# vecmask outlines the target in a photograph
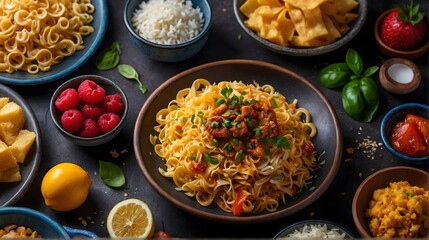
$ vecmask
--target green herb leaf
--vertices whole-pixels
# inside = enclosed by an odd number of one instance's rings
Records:
[[[204,157],[204,159],[205,161],[210,163],[213,164],[218,164],[218,160],[210,155],[211,154],[206,154]]]
[[[113,42],[113,44],[102,51],[96,58],[96,65],[97,69],[102,70],[107,70],[112,69],[118,65],[119,61],[119,55],[121,54],[120,45],[118,42]]]
[[[121,169],[116,165],[112,163],[100,160],[99,163],[99,173],[100,177],[105,184],[111,187],[117,187],[115,188],[122,187],[125,183],[125,177]]]
[[[228,99],[230,95],[233,91],[233,89],[231,88],[223,88],[221,91],[222,97],[223,95],[225,99]]]
[[[121,64],[119,65],[118,66],[118,70],[121,75],[128,79],[135,79],[139,84],[139,88],[142,93],[146,93],[147,91],[147,89],[145,85],[143,85],[139,78],[139,76],[137,72],[132,66],[125,64]]]
[[[346,54],[346,62],[348,66],[353,72],[354,74],[359,75],[362,73],[363,67],[363,63],[361,58],[359,54],[353,49],[348,49],[347,53]]]
[[[364,74],[364,77],[368,77],[372,75],[377,71],[378,71],[379,67],[377,66],[373,66],[367,69],[366,70]]]
[[[409,192],[406,190],[404,190],[404,193],[409,197],[414,197],[414,194],[410,192]]]

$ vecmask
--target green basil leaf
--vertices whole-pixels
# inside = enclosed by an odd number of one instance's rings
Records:
[[[97,69],[102,70],[107,70],[112,69],[118,65],[119,61],[119,56],[121,52],[119,43],[115,41],[112,45],[102,51],[96,58],[96,65]]]
[[[123,76],[126,78],[130,79],[134,79],[138,80],[139,79],[137,71],[131,66],[126,64],[121,64],[119,65],[118,66],[118,70],[121,74]]]
[[[125,64],[122,64],[118,65],[118,70],[121,75],[128,79],[133,79],[137,81],[139,85],[139,88],[142,93],[146,93],[147,91],[147,87],[140,81],[139,76],[137,72],[132,66]]]
[[[353,72],[354,74],[359,75],[362,73],[363,67],[363,63],[361,58],[359,54],[353,49],[348,49],[347,53],[346,54],[346,62],[348,66]]]
[[[122,187],[125,183],[125,177],[121,169],[116,165],[112,163],[100,160],[99,163],[99,173],[100,177],[105,184],[111,187],[117,187],[115,188]]]
[[[334,88],[342,86],[349,81],[352,74],[352,73],[347,64],[348,63],[336,63],[327,66],[323,68],[319,74],[319,80],[323,86],[327,87],[328,88]]]
[[[343,107],[346,113],[353,118],[356,119],[363,110],[365,106],[364,100],[360,92],[359,80],[352,80],[345,85],[342,90],[342,99]]]
[[[367,69],[366,70],[364,74],[364,77],[368,77],[372,75],[376,72],[378,71],[379,67],[377,66],[373,66]]]
[[[368,77],[365,77],[360,80],[360,91],[364,99],[365,104],[365,108],[363,112],[361,113],[360,117],[360,121],[366,122],[370,122],[372,120],[373,116],[377,110],[378,109],[380,100],[378,88],[375,82],[372,78]]]

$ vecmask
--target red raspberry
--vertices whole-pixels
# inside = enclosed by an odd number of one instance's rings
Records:
[[[62,112],[63,112],[69,109],[76,109],[78,106],[80,102],[79,96],[76,90],[72,88],[68,88],[64,90],[63,90],[55,101],[55,104],[56,108]]]
[[[114,113],[104,113],[98,118],[97,123],[97,124],[99,128],[102,133],[106,133],[110,131],[116,127],[120,121],[120,116]]]
[[[88,118],[90,119],[85,119],[83,122],[81,130],[79,132],[79,136],[84,137],[95,137],[99,135],[100,135],[100,130],[98,127],[97,122],[93,119]]]
[[[85,120],[86,119],[90,119],[97,120],[98,117],[102,115],[105,111],[102,106],[103,105],[98,104],[94,105],[94,104],[85,103],[80,109],[81,112]]]
[[[77,133],[80,129],[82,125],[83,121],[83,116],[81,112],[75,109],[69,109],[64,112],[61,117],[61,122],[63,127],[67,132],[72,133]]]
[[[100,103],[103,99],[105,95],[105,91],[102,87],[91,80],[85,80],[79,85],[78,89],[78,93],[80,98],[87,103],[95,104]]]
[[[111,95],[106,95],[103,100],[102,103],[103,106],[106,111],[109,112],[119,114],[121,113],[124,107],[124,106],[121,95],[117,94],[113,94]]]

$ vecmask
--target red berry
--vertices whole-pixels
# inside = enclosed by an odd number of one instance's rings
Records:
[[[78,89],[78,93],[80,98],[87,103],[94,104],[100,103],[103,99],[105,95],[105,90],[99,85],[98,84],[91,80],[85,80],[79,85]]]
[[[82,125],[83,121],[83,116],[80,111],[79,111],[75,109],[70,109],[68,110],[67,110],[62,114],[61,119],[62,126],[67,132],[72,133],[77,133],[80,129]]]
[[[94,119],[90,119],[90,118],[84,120],[80,131],[79,132],[79,136],[84,137],[95,137],[99,135],[100,135],[100,130],[98,127],[97,123]]]
[[[55,101],[55,104],[56,108],[62,112],[63,112],[69,109],[74,109],[78,107],[80,101],[79,96],[76,90],[72,88],[68,88],[64,90],[63,90]]]
[[[124,107],[124,106],[121,95],[117,94],[113,94],[111,95],[106,95],[103,100],[102,103],[103,106],[106,111],[114,113],[119,114],[121,113]]]
[[[427,33],[427,29],[426,22],[422,20],[414,25],[399,18],[398,17],[400,10],[396,9],[387,15],[384,19],[382,23],[381,30],[381,38],[384,43],[391,48],[404,51],[413,50],[417,48],[422,42],[424,38]]]
[[[104,113],[98,118],[97,123],[97,124],[99,128],[102,133],[106,133],[110,131],[116,127],[120,121],[120,116],[114,113]]]
[[[94,104],[85,103],[80,109],[81,112],[85,120],[86,119],[90,119],[97,120],[99,116],[101,116],[105,111],[102,106],[103,105],[98,104],[94,105]]]

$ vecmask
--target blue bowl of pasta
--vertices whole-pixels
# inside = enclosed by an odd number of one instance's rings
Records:
[[[0,64],[0,82],[13,85],[35,85],[51,82],[66,76],[82,66],[95,52],[103,40],[107,28],[108,18],[107,4],[105,0],[78,3],[81,12],[72,11],[71,4],[66,6],[61,3],[51,4],[49,8],[42,2],[34,1],[24,6],[16,1],[12,2],[20,12],[11,11],[7,14],[13,14],[18,17],[17,21],[9,22],[10,29],[0,32],[0,49],[1,55],[0,59],[4,59]],[[67,17],[61,16],[62,11],[70,11]],[[38,9],[37,14],[28,9]],[[6,11],[1,17],[7,17]]]
[[[167,80],[146,101],[139,114],[134,129],[134,150],[137,161],[146,179],[155,190],[178,207],[195,215],[216,221],[236,223],[250,223],[270,221],[290,215],[310,205],[322,195],[334,179],[340,164],[342,149],[342,135],[338,118],[333,108],[325,96],[307,80],[295,73],[273,64],[251,60],[227,60],[205,64],[185,71]]]

